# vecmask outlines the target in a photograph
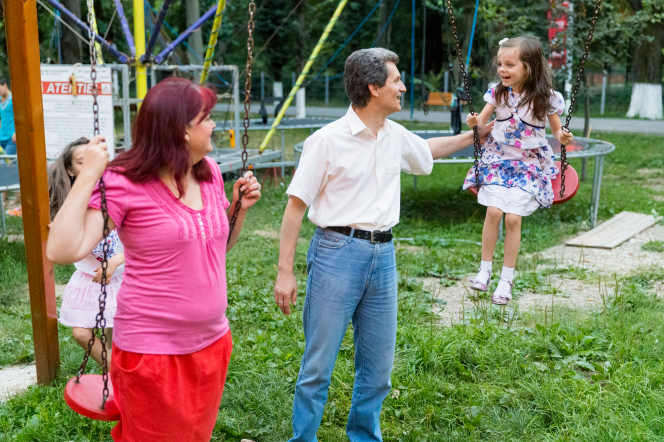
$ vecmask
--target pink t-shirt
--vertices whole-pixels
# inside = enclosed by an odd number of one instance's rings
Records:
[[[230,204],[225,195],[221,173],[215,162],[206,157],[213,174],[213,182],[200,184],[204,209],[196,211],[186,206],[158,178],[143,184],[133,183],[122,175],[109,171],[104,172],[108,210],[124,246],[125,260],[124,280],[118,295],[113,337],[114,343],[123,350],[137,353],[175,355],[193,353],[210,345],[230,330],[225,313],[227,307],[226,248],[229,229],[226,211]],[[93,192],[89,207],[100,209],[100,194],[97,186]]]

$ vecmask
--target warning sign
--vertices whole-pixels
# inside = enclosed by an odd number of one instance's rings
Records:
[[[92,138],[94,131],[92,85],[90,74],[91,70],[89,65],[41,65],[42,91],[47,157],[57,157],[66,145],[82,137]],[[112,76],[110,67],[98,66],[96,70],[97,76],[99,119],[100,134],[104,136],[109,147],[109,152],[113,158],[115,144],[112,93]]]

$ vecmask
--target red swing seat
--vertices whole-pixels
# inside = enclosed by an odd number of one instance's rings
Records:
[[[81,376],[80,380],[78,384],[75,377],[69,380],[64,391],[64,398],[69,407],[75,412],[91,419],[103,421],[118,421],[120,418],[120,411],[114,399],[112,383],[108,383],[109,395],[103,409],[101,406],[103,398],[103,389],[104,385],[102,375],[85,374]]]
[[[563,197],[560,196],[561,184],[562,184],[560,172],[552,182],[552,187],[554,194],[554,199],[553,204],[555,205],[564,203],[572,199],[578,191],[579,187],[579,178],[577,173],[571,165],[568,165],[565,174],[566,191]],[[478,193],[478,189],[475,187],[471,187],[467,189],[473,196],[477,197]],[[557,161],[557,166],[560,170],[561,165],[560,161]]]

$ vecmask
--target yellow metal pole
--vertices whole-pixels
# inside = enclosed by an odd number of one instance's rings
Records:
[[[145,54],[145,50],[146,46],[145,41],[144,5],[143,0],[133,0],[134,14],[134,36],[136,52],[135,58],[136,62],[136,90],[138,99],[143,99],[147,93],[147,69],[140,61],[141,56]]]
[[[201,74],[200,83],[202,86],[207,80],[212,59],[214,56],[216,43],[217,43],[218,32],[220,28],[223,16],[223,12],[226,4],[226,0],[219,0],[217,10],[215,16],[211,33],[208,44],[204,62],[204,67]]]
[[[87,4],[90,21],[89,25],[91,26],[95,34],[99,35],[94,8],[93,0],[87,0]],[[103,65],[104,63],[101,46],[98,42],[95,42],[95,48],[97,56],[97,65]]]
[[[279,113],[273,123],[269,131],[262,142],[259,148],[260,152],[264,151],[267,145],[283,117],[285,113],[303,82],[317,56],[340,15],[348,0],[341,0],[338,5],[331,19],[327,25],[317,44],[314,49],[297,80],[290,92]]]

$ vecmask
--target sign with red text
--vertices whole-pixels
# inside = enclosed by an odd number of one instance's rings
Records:
[[[58,65],[42,64],[41,69],[41,78],[47,157],[57,158],[66,145],[82,137],[92,138],[94,132],[92,82],[90,77],[91,69],[89,65]],[[113,159],[115,143],[112,92],[112,75],[110,67],[102,66],[96,66],[96,79],[98,94],[99,124],[100,132],[106,139],[111,157]]]

